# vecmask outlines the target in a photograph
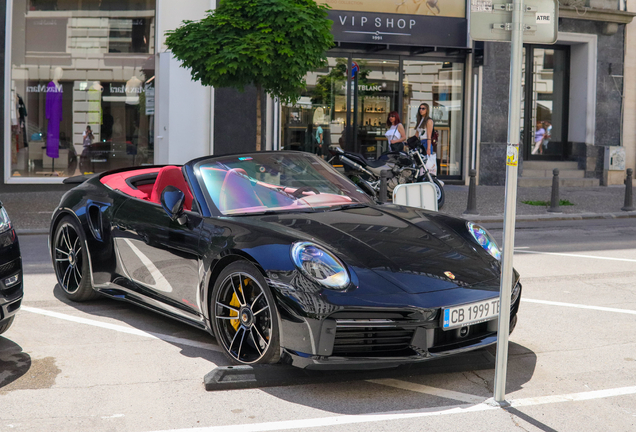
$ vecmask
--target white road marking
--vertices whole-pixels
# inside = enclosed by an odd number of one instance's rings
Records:
[[[525,302],[558,306],[575,308],[596,310],[609,312],[629,314],[636,315],[636,311],[627,309],[612,308],[599,306],[594,306],[559,302],[542,300],[528,299],[522,298],[521,301]]]
[[[450,390],[442,389],[395,379],[375,379],[373,380],[367,380],[367,382],[373,383],[415,392],[427,394],[434,396],[462,401],[468,403],[481,403],[488,398],[457,392]]]
[[[93,326],[116,331],[123,333],[161,340],[172,343],[219,352],[223,352],[221,348],[215,345],[172,336],[153,332],[147,332],[114,324],[111,324],[85,318],[73,316],[37,308],[22,305],[21,310],[64,320]]]
[[[236,424],[221,426],[166,430],[161,432],[234,432],[238,430],[245,432],[277,431],[282,430],[337,426],[349,424],[370,423],[383,421],[404,420],[418,418],[497,410],[502,408],[491,399],[475,405],[457,405],[396,412],[367,414],[363,415],[348,415],[272,422],[249,424]],[[508,401],[513,408],[556,403],[581,401],[636,394],[636,386],[569,394],[521,399]]]
[[[629,386],[631,387],[626,387],[593,391],[567,394],[563,395],[557,395],[529,398],[509,401],[512,407],[519,407],[566,402],[584,401],[598,399],[636,394],[636,386]]]
[[[578,254],[560,253],[544,252],[524,250],[519,250],[515,248],[515,252],[521,253],[534,254],[545,255],[562,256],[567,257],[586,258],[603,260],[607,260],[629,262],[636,262],[636,259],[618,258],[584,255]]]

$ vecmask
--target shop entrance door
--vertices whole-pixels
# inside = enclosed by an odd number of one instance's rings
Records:
[[[571,149],[567,144],[568,140],[569,63],[569,46],[555,46],[525,45],[524,50],[525,62],[522,118],[523,124],[522,140],[524,145],[523,156],[525,160],[567,160]]]
[[[383,151],[387,151],[388,144],[385,134],[388,129],[387,124],[388,114],[392,111],[399,112],[400,82],[400,60],[352,58],[349,65],[350,77],[349,81],[351,91],[347,92],[349,111],[345,124],[351,125],[349,139],[347,143],[350,150],[360,153],[369,159],[377,159]]]

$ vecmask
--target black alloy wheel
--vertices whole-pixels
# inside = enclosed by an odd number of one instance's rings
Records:
[[[93,289],[89,272],[88,254],[85,241],[78,223],[71,216],[65,216],[60,222],[56,228],[53,241],[51,246],[52,250],[53,264],[58,282],[64,293],[68,298],[74,301],[84,301],[93,299],[99,296]]]
[[[217,279],[213,289],[211,306],[213,326],[216,339],[232,362],[240,364],[271,363],[276,363],[280,358],[278,317],[274,299],[265,280],[254,266],[246,262],[234,262],[224,269]]]

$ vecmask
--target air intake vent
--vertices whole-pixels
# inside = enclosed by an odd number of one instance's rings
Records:
[[[88,207],[88,218],[90,230],[94,237],[98,240],[102,241],[102,226],[101,207],[95,204],[90,204]]]
[[[409,346],[416,328],[402,328],[398,322],[387,320],[337,320],[337,325],[333,352],[333,356],[358,357],[386,357],[407,356],[417,354]]]
[[[20,270],[20,264],[21,260],[19,258],[8,263],[1,265],[0,266],[0,277],[8,276]]]

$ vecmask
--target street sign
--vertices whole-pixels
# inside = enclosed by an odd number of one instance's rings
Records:
[[[470,35],[473,40],[482,41],[489,41],[510,42],[512,34],[512,19],[513,5],[512,0],[470,0]],[[552,44],[556,42],[558,33],[558,0],[524,0],[523,5],[523,43],[531,43]]]

